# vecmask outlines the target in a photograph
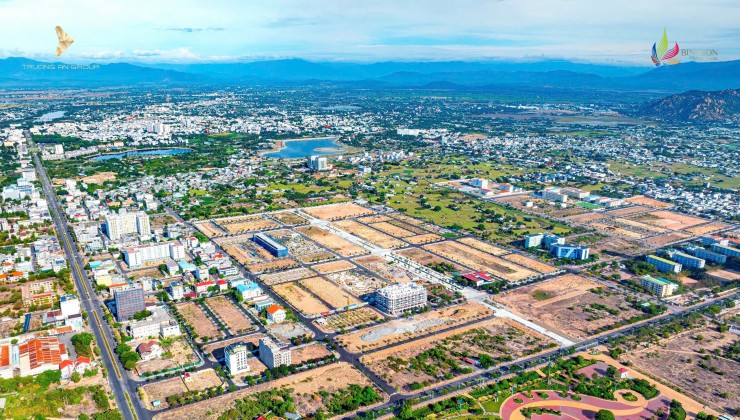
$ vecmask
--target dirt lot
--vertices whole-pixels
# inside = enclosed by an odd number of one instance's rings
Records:
[[[294,283],[288,283],[275,286],[272,289],[284,299],[291,304],[298,310],[307,316],[316,316],[324,312],[329,311],[329,308],[318,299],[311,294]]]
[[[325,324],[318,323],[316,320],[314,324],[323,331],[328,332],[336,332],[343,329],[347,329],[374,322],[382,318],[380,313],[369,307],[365,306],[357,309],[353,309],[347,312],[337,313],[324,317]]]
[[[498,256],[510,253],[510,251],[506,249],[487,243],[470,237],[458,239],[458,242],[468,245],[472,247],[480,250],[492,255]]]
[[[100,172],[93,175],[84,177],[79,180],[87,184],[102,184],[108,181],[116,181],[116,173],[112,172]]]
[[[719,349],[720,354],[738,338],[735,334],[717,332],[715,326],[706,326],[692,331],[688,331],[662,341],[660,345],[634,351],[622,357],[632,362],[638,368],[677,386],[686,394],[708,402],[713,405],[724,410],[737,408],[740,395],[740,363],[734,360],[713,355],[708,360],[704,360],[714,349]],[[714,368],[723,374],[713,372],[708,368]],[[704,363],[706,368],[699,365],[700,361]]]
[[[302,267],[296,269],[285,271],[269,274],[264,274],[259,276],[258,279],[267,285],[274,285],[299,280],[310,277],[315,276],[315,272],[310,269]]]
[[[297,231],[307,236],[322,245],[336,252],[340,255],[347,257],[362,255],[369,253],[363,248],[351,243],[340,237],[314,226],[296,228]]]
[[[600,295],[590,290],[602,287],[600,283],[578,276],[569,274],[546,281],[524,287],[496,296],[495,300],[506,305],[514,312],[579,341],[592,335],[595,330],[605,326],[612,325],[618,321],[642,314],[642,312],[632,308],[622,294],[604,292]]]
[[[169,396],[181,394],[190,391],[195,391],[202,390],[207,388],[221,385],[222,381],[218,376],[213,369],[206,369],[201,371],[191,372],[192,379],[188,382],[184,381],[181,376],[170,379],[144,385],[139,388],[143,391],[143,398],[144,408],[149,409],[156,409],[150,405],[153,400],[160,400],[161,405],[155,408],[158,410],[169,408],[166,399]]]
[[[193,302],[186,302],[178,304],[175,306],[178,311],[192,327],[199,337],[198,336],[198,341],[202,342],[204,337],[220,337],[221,333],[200,308]]]
[[[288,388],[293,389],[294,406],[303,416],[313,414],[321,405],[321,398],[316,397],[319,391],[325,391],[329,393],[345,388],[351,384],[357,384],[362,386],[373,385],[370,381],[351,365],[345,362],[340,362],[288,376],[277,380],[254,386],[221,396],[194,404],[167,411],[156,416],[156,420],[179,420],[187,418],[208,419],[217,419],[221,413],[233,407],[236,400],[242,399],[257,392],[280,388]]]
[[[371,243],[380,247],[390,249],[399,248],[407,245],[402,241],[401,241],[381,232],[351,220],[344,220],[333,224],[343,230],[366,240]]]
[[[356,268],[355,265],[347,261],[342,260],[311,266],[314,270],[321,274],[325,274],[332,273],[349,270]]]
[[[269,324],[267,328],[280,342],[287,343],[293,338],[301,336],[313,336],[311,330],[301,323],[297,322],[284,322],[277,324]]]
[[[252,232],[271,229],[280,227],[278,224],[262,216],[249,216],[245,217],[242,217],[218,220],[217,224],[231,233]]]
[[[244,265],[257,262],[261,260],[250,253],[250,250],[239,244],[232,245],[222,245],[223,250],[236,260],[239,264]]]
[[[353,203],[343,203],[334,205],[304,209],[305,212],[319,219],[332,221],[333,220],[338,220],[353,217],[364,216],[374,214],[376,213],[371,210],[355,204]]]
[[[323,358],[331,355],[331,352],[324,343],[311,343],[297,348],[293,348],[291,356],[291,361],[293,365],[298,365],[304,362]]]
[[[637,216],[633,219],[644,223],[672,230],[680,230],[708,222],[707,220],[695,217],[680,214],[674,212],[661,210]]]
[[[408,248],[397,252],[400,255],[410,259],[422,265],[427,266],[431,264],[445,263],[450,264],[459,272],[464,272],[468,271],[466,268],[449,260],[419,248]]]
[[[297,258],[297,259],[305,264],[309,264],[316,263],[333,260],[337,258],[334,254],[328,251],[322,251],[315,253],[301,256]]]
[[[206,221],[202,222],[194,223],[194,226],[209,238],[211,238],[224,235],[224,232],[216,226],[210,221]]]
[[[645,239],[645,242],[655,246],[660,247],[674,242],[683,240],[691,237],[691,235],[686,234],[678,232],[674,232]]]
[[[543,274],[547,274],[552,273],[558,270],[558,269],[548,264],[517,254],[511,253],[513,254],[506,255],[501,258],[503,258]]]
[[[567,219],[576,223],[589,223],[605,219],[607,219],[609,216],[603,213],[586,213],[586,214],[568,217],[570,218]]]
[[[608,211],[607,214],[616,217],[622,217],[627,216],[638,213],[648,212],[653,210],[652,208],[644,206],[635,206],[613,210]]]
[[[273,218],[277,220],[283,224],[287,226],[294,226],[306,224],[309,222],[302,217],[292,212],[279,212],[281,213],[276,213],[269,215]]]
[[[140,375],[160,370],[173,368],[197,362],[198,358],[190,347],[182,338],[163,348],[163,353],[166,354],[167,352],[171,353],[171,357],[167,358],[155,359],[143,362],[139,362],[136,367],[136,371]]]
[[[397,226],[391,224],[387,222],[382,222],[378,223],[369,224],[369,226],[382,232],[390,235],[395,237],[402,238],[415,235],[414,233]]]
[[[486,271],[496,276],[511,282],[519,281],[537,275],[537,273],[514,264],[498,257],[493,256],[482,251],[454,241],[445,241],[445,242],[424,246],[424,248],[445,257],[478,271]]]
[[[443,238],[437,234],[430,233],[424,234],[412,236],[403,239],[410,244],[417,245],[429,243],[438,241]]]
[[[486,317],[492,315],[493,311],[477,303],[470,302],[462,304],[431,311],[406,319],[397,319],[381,325],[371,327],[354,333],[337,336],[337,342],[351,352],[355,353],[394,343],[424,334],[426,334],[456,325]]]
[[[299,283],[305,287],[328,304],[332,306],[332,309],[342,309],[349,304],[359,304],[360,301],[325,279],[320,277],[314,277],[309,279],[301,280]]]
[[[439,381],[439,375],[448,375],[445,380],[465,374],[461,370],[472,366],[460,360],[454,353],[467,353],[476,358],[481,354],[486,354],[499,363],[538,353],[549,347],[555,347],[553,340],[505,318],[495,318],[480,322],[470,326],[463,327],[382,350],[360,358],[363,363],[394,386],[409,391],[409,384],[422,383],[427,386]],[[433,349],[439,350],[439,354],[431,355],[423,353]]]
[[[246,332],[255,328],[248,318],[237,308],[234,305],[232,301],[222,296],[215,297],[206,299],[206,304],[211,308],[214,313],[218,315],[226,326],[231,330],[232,334],[240,334]]]
[[[386,215],[373,215],[371,216],[361,217],[356,219],[356,222],[357,221],[364,224],[368,224],[385,222],[393,220],[392,218]]]
[[[631,197],[624,200],[625,201],[633,204],[638,205],[646,206],[658,209],[662,209],[669,208],[673,207],[673,204],[668,203],[664,202],[658,200],[643,196],[634,196],[636,197]]]
[[[360,270],[353,270],[349,271],[331,273],[325,276],[340,285],[351,293],[357,296],[362,296],[371,293],[380,288],[387,286],[388,282],[372,275],[368,275],[364,272]]]
[[[368,257],[355,258],[353,261],[392,283],[413,281],[412,279],[407,271],[401,268],[390,265],[388,263],[385,259],[377,256],[366,256]]]
[[[719,222],[713,222],[706,224],[689,228],[685,230],[685,231],[695,235],[703,235],[711,233],[728,228],[732,225],[728,225],[730,224]]]
[[[245,267],[250,273],[257,274],[268,272],[280,271],[285,270],[296,267],[300,264],[295,259],[289,258],[285,258],[277,260],[260,263],[250,264]]]

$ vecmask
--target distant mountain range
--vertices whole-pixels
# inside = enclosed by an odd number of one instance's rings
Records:
[[[44,63],[23,58],[8,58],[0,61],[0,87],[40,87],[47,86],[70,87],[122,86],[140,84],[174,85],[213,84],[265,85],[276,84],[299,84],[325,82],[367,87],[457,89],[495,89],[499,87],[562,88],[628,91],[648,91],[674,93],[691,90],[718,90],[740,88],[740,61],[701,63],[691,62],[651,69],[647,67],[626,67],[577,63],[560,60],[521,62],[384,62],[369,64],[311,62],[297,59],[264,61],[245,63],[135,65],[123,63],[99,65],[97,69],[87,70],[58,69],[61,63]],[[43,66],[53,64],[57,68],[51,71]]]
[[[646,104],[637,111],[641,117],[652,117],[669,121],[705,122],[733,120],[740,118],[740,89],[727,89],[720,91],[690,91],[666,97]]]

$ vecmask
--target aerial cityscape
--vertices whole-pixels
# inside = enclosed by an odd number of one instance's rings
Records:
[[[225,419],[726,420],[740,417],[740,306],[740,5],[721,1],[594,4],[583,1],[483,1],[441,2],[326,2],[320,9],[292,0],[250,5],[227,2],[50,2],[0,0],[4,41],[0,54],[0,413],[1,419]]]

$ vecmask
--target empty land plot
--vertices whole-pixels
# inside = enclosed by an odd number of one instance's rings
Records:
[[[213,387],[220,386],[224,383],[215,372],[214,369],[207,369],[190,373],[192,379],[188,382],[184,381],[181,376],[145,385],[140,388],[143,390],[143,400],[145,408],[158,410],[169,408],[166,398],[170,396],[182,394],[188,391],[198,391]],[[160,405],[156,407],[152,407],[151,402],[159,399]]]
[[[306,219],[292,212],[280,212],[269,215],[274,219],[287,226],[295,226],[307,224],[308,222]]]
[[[399,255],[410,259],[424,266],[428,266],[432,264],[438,264],[442,263],[451,264],[456,272],[464,272],[468,270],[464,267],[449,260],[419,248],[407,248],[396,253]]]
[[[643,196],[634,196],[636,197],[631,197],[624,200],[625,201],[633,204],[638,205],[646,206],[658,209],[662,209],[669,208],[673,207],[673,204],[668,203],[647,197]]]
[[[461,238],[457,241],[472,247],[480,250],[492,255],[499,256],[510,253],[511,251],[479,240],[471,237]]]
[[[578,223],[589,223],[609,218],[609,216],[605,214],[601,213],[587,213],[585,214],[568,217],[568,220]]]
[[[365,249],[329,232],[314,226],[296,228],[296,231],[300,232],[320,244],[336,252],[340,255],[345,257],[349,257],[367,254],[368,253]]]
[[[558,269],[550,265],[519,254],[511,253],[513,254],[506,255],[501,258],[503,258],[543,274],[547,274],[552,273],[557,271]]]
[[[284,299],[302,313],[307,316],[316,316],[322,313],[330,310],[327,306],[309,292],[303,289],[296,284],[291,283],[274,286],[272,289]]]
[[[291,375],[275,380],[249,387],[217,397],[163,412],[154,417],[158,420],[179,420],[188,418],[212,420],[218,419],[223,413],[235,407],[238,400],[248,398],[255,393],[268,391],[276,389],[290,389],[295,409],[305,416],[311,416],[320,408],[325,408],[322,403],[323,399],[320,394],[325,392],[331,395],[347,388],[351,385],[368,386],[373,385],[362,373],[347,362],[339,362]],[[376,391],[382,396],[382,391]]]
[[[317,218],[330,221],[375,214],[376,212],[353,203],[342,203],[340,204],[312,208],[302,209],[307,213]]]
[[[412,277],[410,273],[404,269],[400,267],[388,264],[388,261],[378,256],[369,256],[353,259],[354,262],[385,279],[392,283],[403,282],[408,282],[412,281]]]
[[[224,232],[210,221],[203,222],[199,222],[194,224],[194,225],[198,230],[209,238],[211,238],[219,236],[224,235]]]
[[[645,223],[672,230],[680,230],[701,224],[707,223],[707,220],[677,213],[669,211],[661,210],[637,216],[632,219]]]
[[[181,338],[164,347],[163,350],[169,357],[156,358],[148,361],[140,361],[136,367],[136,372],[140,375],[147,374],[156,371],[175,368],[194,363],[199,360],[191,347],[185,342],[184,338]]]
[[[395,346],[362,357],[362,362],[392,385],[407,390],[423,388],[440,381],[440,375],[445,379],[449,379],[472,372],[471,366],[460,360],[460,354],[468,354],[474,357],[484,354],[490,356],[495,364],[506,362],[530,355],[539,353],[548,348],[556,347],[556,343],[551,339],[507,319],[495,318]]]
[[[670,233],[661,235],[645,239],[645,242],[658,247],[664,246],[675,242],[690,238],[692,236],[690,235],[679,232]]]
[[[515,312],[545,325],[549,328],[576,339],[581,340],[598,333],[623,320],[644,314],[641,311],[634,309],[623,294],[603,290],[600,283],[575,275],[569,274],[536,284],[516,289],[496,297],[495,300],[506,305]]]
[[[362,296],[371,293],[380,288],[387,286],[388,282],[378,277],[366,274],[359,270],[349,270],[341,272],[331,273],[325,276],[357,296]]]
[[[373,244],[385,248],[399,248],[406,245],[404,242],[364,225],[351,220],[344,220],[334,223],[336,226]]]
[[[638,213],[648,212],[653,210],[652,208],[644,206],[634,206],[613,210],[608,211],[607,214],[617,217],[622,217],[632,215]]]
[[[335,339],[350,352],[356,353],[391,344],[436,331],[487,317],[493,314],[492,310],[482,305],[472,302],[431,311],[415,316],[410,319],[397,319],[381,325],[375,326],[349,334],[339,336]]]
[[[409,243],[414,245],[418,245],[425,244],[438,241],[442,239],[442,237],[436,234],[430,233],[425,234],[417,235],[404,238],[405,241]]]
[[[222,228],[226,229],[229,233],[252,232],[276,228],[280,227],[277,223],[262,216],[256,217],[229,219],[219,220],[218,223]]]
[[[245,267],[250,273],[257,274],[285,270],[296,267],[299,265],[298,261],[290,258],[281,259],[260,263],[250,264]]]
[[[269,274],[264,274],[259,276],[258,279],[267,285],[273,285],[295,281],[315,276],[315,272],[313,270],[302,267],[296,269],[285,271]]]
[[[737,339],[737,335],[719,333],[714,326],[705,326],[660,341],[660,345],[637,349],[622,357],[630,361],[638,368],[679,387],[681,392],[705,401],[725,411],[737,408],[738,397],[740,393],[740,363],[735,359],[727,357],[708,356],[716,350],[722,355]]]
[[[335,332],[375,322],[383,318],[381,314],[369,307],[361,307],[345,312],[332,314],[324,317],[324,323],[322,324],[315,321],[314,322],[317,327],[323,331],[328,332]]]
[[[331,352],[324,343],[313,343],[294,348],[293,347],[291,354],[291,364],[298,365],[308,361],[321,359],[330,356]]]
[[[468,246],[454,241],[445,241],[445,242],[424,246],[424,248],[445,257],[478,271],[486,271],[498,277],[511,282],[516,282],[537,275],[534,271],[523,268],[512,263]]]
[[[356,220],[361,223],[366,224],[379,223],[388,221],[393,219],[386,215],[372,215],[374,216],[369,216],[358,218]]]
[[[593,228],[602,230],[611,234],[620,236],[632,239],[640,239],[645,237],[647,235],[636,232],[618,227],[609,224],[597,223],[592,223],[588,225]]]
[[[296,258],[305,264],[309,264],[332,260],[338,258],[334,254],[328,251],[322,251],[314,253],[305,255]]]
[[[373,223],[368,225],[380,231],[396,237],[402,238],[414,235],[414,232],[412,232],[386,222],[382,222],[378,223]]]
[[[204,337],[208,337],[212,338],[222,336],[218,329],[205,314],[202,309],[193,302],[185,302],[175,306],[177,310],[184,318],[194,332],[199,336],[198,339],[202,342]]]
[[[402,213],[392,213],[391,216],[392,217],[397,220],[407,223],[413,226],[419,227],[423,227],[423,225],[427,223],[423,221],[404,214]]]
[[[389,219],[388,223],[394,226],[396,226],[413,233],[417,235],[421,235],[428,234],[429,231],[418,226],[398,220],[394,219]]]
[[[341,289],[325,279],[321,277],[315,277],[302,280],[299,283],[333,307],[333,309],[340,309],[352,304],[357,304],[361,302],[355,298],[355,297],[341,290]]]
[[[338,261],[330,262],[312,266],[312,269],[321,274],[325,274],[332,273],[349,270],[356,268],[356,266],[350,262],[343,260]]]
[[[240,265],[245,265],[256,262],[261,261],[261,258],[258,257],[258,254],[243,246],[239,244],[232,245],[223,245],[222,247],[224,251],[234,258]]]
[[[239,334],[254,329],[254,327],[248,318],[236,307],[232,301],[222,296],[215,297],[206,299],[206,303],[221,319],[231,331],[234,334]]]
[[[641,230],[650,232],[663,233],[668,232],[668,230],[663,228],[644,223],[639,222],[635,220],[632,220],[624,218],[617,218],[613,220],[617,224],[628,225],[626,226],[637,228],[639,232]],[[641,216],[635,216],[638,218]]]
[[[711,233],[728,228],[732,225],[726,223],[720,222],[712,222],[710,223],[685,229],[685,231],[695,235],[702,235]]]

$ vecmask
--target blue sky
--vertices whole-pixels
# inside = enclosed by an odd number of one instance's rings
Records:
[[[390,60],[467,60],[559,58],[600,63],[649,65],[650,46],[660,38],[665,25],[671,43],[677,41],[682,48],[712,48],[718,50],[721,61],[740,59],[740,2],[735,0],[678,1],[658,0],[645,1],[559,0],[394,0],[301,0],[213,0],[207,1],[175,0],[0,0],[0,57],[23,56],[44,60],[52,60],[56,44],[54,26],[61,25],[76,42],[63,56],[65,61],[206,62],[251,61],[265,59],[296,57],[314,60],[364,62]]]

